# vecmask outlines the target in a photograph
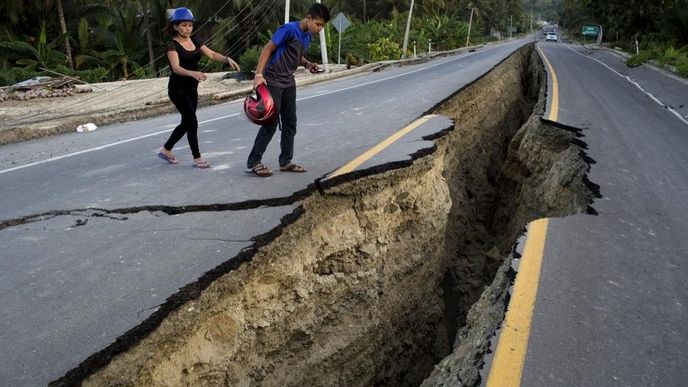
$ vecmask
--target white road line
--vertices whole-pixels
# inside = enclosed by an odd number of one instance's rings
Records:
[[[3,170],[0,170],[0,174],[8,173],[14,171],[59,160],[84,154],[108,148],[130,142],[155,136],[169,132],[170,132],[174,129],[168,129],[156,132],[108,144],[92,148],[55,157],[44,160],[23,165]],[[239,113],[233,114],[202,121],[199,122],[199,125],[239,115]],[[164,127],[170,127],[168,125]]]
[[[100,150],[126,143],[142,139],[149,137],[160,135],[160,134],[172,131],[172,129],[165,130],[140,136],[104,145],[80,151],[59,156],[44,160],[23,165],[3,170],[0,170],[0,174],[2,174],[26,168],[51,162],[67,158]]]
[[[0,174],[3,174],[35,166],[68,158],[108,148],[134,141],[159,135],[174,130],[168,129],[140,136],[108,144],[84,150],[63,155],[44,160],[23,165],[3,170],[0,170]],[[446,61],[442,61],[436,64],[411,71],[377,80],[317,94],[310,96],[297,99],[297,102],[349,90],[360,87],[382,82],[404,76],[450,63],[473,55],[478,51],[474,51]],[[237,116],[241,113],[235,113],[228,115],[214,118],[202,121],[199,121],[199,126],[207,123]]]
[[[239,115],[239,113],[236,113],[228,115],[219,117],[198,122],[199,126],[203,124],[220,120],[227,118],[234,117]]]
[[[633,80],[628,76],[622,74],[618,72],[603,62],[595,58],[588,56],[582,54],[572,48],[568,44],[565,47],[577,54],[585,58],[590,59],[599,63],[622,78],[626,79],[627,81],[635,86],[649,97],[655,102],[662,107],[668,110],[676,116],[680,120],[685,124],[688,125],[688,121],[678,112],[668,105],[664,103],[649,92],[644,89],[641,85]]]
[[[314,96],[304,97],[296,100],[301,101],[310,99],[339,92],[350,90],[356,88],[366,86],[373,84],[378,83],[397,78],[411,74],[443,65],[445,65],[454,61],[465,58],[476,53],[474,52],[466,55],[442,62],[429,66],[396,75],[381,79],[364,83],[358,84],[340,89],[334,90],[313,95]]]

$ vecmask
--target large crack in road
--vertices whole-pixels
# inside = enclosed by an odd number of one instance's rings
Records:
[[[453,118],[455,126],[434,136],[436,146],[415,155],[412,161],[317,182],[317,189],[300,199],[300,206],[275,230],[256,239],[256,244],[174,296],[151,317],[52,385],[252,385],[275,386],[320,385],[473,385],[479,382],[479,369],[490,338],[502,318],[515,242],[530,219],[594,212],[591,206],[597,187],[585,178],[590,165],[580,131],[542,120],[546,93],[545,71],[532,45],[513,54],[493,70],[459,92],[432,112]]]

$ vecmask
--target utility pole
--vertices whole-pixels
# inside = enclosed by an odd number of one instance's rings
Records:
[[[510,20],[509,33],[509,37],[510,41],[512,39],[513,19],[513,15],[510,15]]]
[[[148,51],[149,55],[149,64],[152,70],[154,70],[154,54],[151,33],[150,28],[149,11],[148,9],[149,1],[145,0],[143,12],[144,16],[144,22],[146,31]]]
[[[367,0],[363,0],[363,15],[364,23],[367,23],[367,5],[366,7]]]
[[[534,29],[533,28],[533,10],[531,5],[530,16],[530,30]]]
[[[290,14],[289,16],[290,8],[290,0],[285,0],[285,17],[284,22],[285,24],[289,22]]]
[[[474,8],[471,3],[471,12],[469,20],[468,32],[466,42],[466,47],[468,47],[469,46],[470,34],[472,22],[473,15],[474,11]]]
[[[326,73],[329,73],[329,66],[327,52],[326,40],[325,33],[325,27],[323,27],[319,34],[321,50],[321,54],[323,66]],[[316,0],[317,3],[321,3],[321,0]]]
[[[533,34],[533,41],[537,40],[536,39],[536,34],[534,30],[533,29],[533,9],[531,4],[530,21],[530,29]]]
[[[413,8],[414,4],[414,0],[411,0],[411,2],[408,16],[407,21],[403,43],[402,54],[402,59],[406,58],[407,49],[408,45],[408,39]]]

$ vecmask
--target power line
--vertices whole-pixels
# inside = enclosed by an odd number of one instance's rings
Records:
[[[71,104],[61,106],[59,110],[75,107],[84,104],[89,103],[93,104],[101,101],[101,99],[114,98],[119,90],[126,92],[128,90],[122,89],[127,85],[121,85],[111,91],[85,99],[86,100],[75,101]],[[51,114],[56,113],[58,109],[46,112],[45,111],[24,117],[21,119],[13,121],[10,125],[19,125],[31,122],[34,118]],[[263,5],[267,4],[270,0],[263,0],[245,17],[252,16],[260,10]],[[220,35],[219,32],[215,33],[211,39],[219,36],[215,41],[227,36],[232,32],[236,26],[224,32]],[[268,17],[264,19],[268,24],[273,16],[278,12],[278,8],[272,7]],[[139,99],[146,99],[152,96],[163,93],[166,89],[147,94]],[[243,42],[240,40],[225,51],[229,52],[238,47]],[[49,116],[43,119],[34,122],[42,122],[54,118]],[[68,115],[60,114],[61,117],[77,116],[79,114],[72,114]],[[160,73],[170,66],[166,66],[156,73]],[[231,21],[238,18],[238,15],[229,20]],[[115,107],[122,107],[126,104],[122,104]],[[91,113],[99,113],[97,111]],[[215,15],[220,11],[218,10]]]
[[[52,110],[38,112],[13,121],[7,126],[14,125],[21,125],[32,121],[34,118],[56,113],[60,110],[77,107],[83,104],[91,104],[101,102],[101,100],[107,99],[116,96],[117,91],[125,87],[127,85],[122,85],[110,91],[81,100],[74,101],[71,103]],[[208,24],[210,20],[214,17],[231,2],[231,0],[227,0],[215,13],[214,15],[193,32],[197,33]],[[146,67],[151,65],[158,60],[166,56],[166,53],[161,55],[152,62],[133,72],[132,75],[142,70]],[[169,68],[169,66],[163,67],[154,74],[156,78]],[[238,15],[236,15],[230,19],[230,22],[238,18]],[[44,118],[46,119],[36,121],[39,122],[44,121],[51,118]],[[262,0],[261,4],[267,2],[267,0]]]

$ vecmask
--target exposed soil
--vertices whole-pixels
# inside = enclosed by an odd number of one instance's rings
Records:
[[[594,186],[584,178],[589,166],[576,131],[543,122],[546,79],[542,65],[532,46],[527,46],[443,104],[434,112],[454,118],[455,127],[436,140],[436,152],[416,159],[410,167],[395,169],[333,186],[304,198],[295,220],[284,227],[275,239],[259,248],[249,261],[220,277],[170,314],[144,338],[122,337],[135,343],[99,369],[88,368],[88,363],[53,384],[61,386],[83,381],[88,386],[161,385],[360,386],[475,385],[490,336],[502,318],[514,242],[531,219],[585,212],[594,198]]]

